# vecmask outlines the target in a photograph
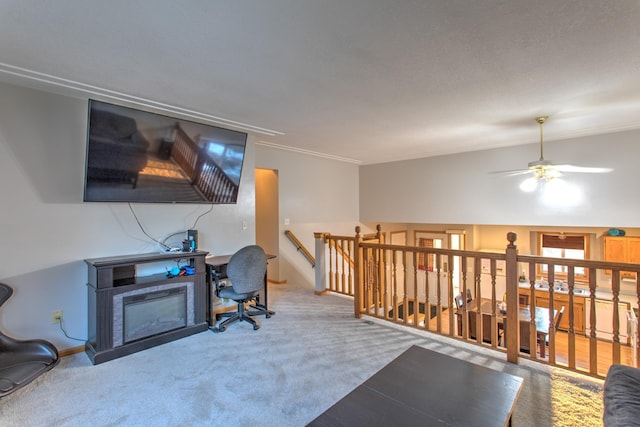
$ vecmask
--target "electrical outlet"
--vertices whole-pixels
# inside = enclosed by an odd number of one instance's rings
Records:
[[[55,323],[60,323],[62,319],[62,310],[56,310],[52,312],[52,316],[51,317],[52,323],[57,324]]]

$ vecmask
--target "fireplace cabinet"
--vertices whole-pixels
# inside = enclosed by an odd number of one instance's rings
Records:
[[[88,339],[85,346],[86,352],[94,365],[207,330],[208,326],[207,319],[206,250],[186,253],[155,253],[87,259],[88,271]],[[170,274],[172,267],[190,267],[182,269],[192,274],[174,276]]]

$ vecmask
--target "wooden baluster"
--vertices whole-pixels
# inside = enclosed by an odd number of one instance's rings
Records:
[[[620,364],[620,351],[621,353],[619,334],[619,303],[620,281],[620,271],[612,271],[612,283],[613,305],[613,337],[612,348],[613,352],[612,357],[612,364]]]
[[[403,295],[404,317],[405,324],[408,323],[409,317],[409,301],[407,275],[406,261],[407,253],[405,250],[401,250],[402,270],[402,277]],[[414,318],[413,325],[417,325],[416,321],[418,312],[417,302],[414,296]]]
[[[482,262],[482,258],[476,256],[475,260],[474,271],[474,289],[477,295],[481,294],[479,291],[481,287],[481,276],[482,268],[481,266]],[[471,334],[468,327],[466,323],[468,320],[468,315],[465,310],[464,317],[465,325],[464,329],[465,333],[464,335],[465,339],[469,339]],[[481,299],[477,299],[477,303],[480,303]],[[476,329],[476,335],[477,333],[477,327]],[[463,294],[463,298],[465,297]],[[464,306],[466,307],[466,303]]]
[[[453,260],[453,255],[449,254],[447,257],[448,261],[448,267],[447,271],[448,281],[448,306],[449,310],[452,310],[454,305],[453,302],[454,295],[453,294],[453,270],[452,266],[454,265]],[[454,336],[454,316],[450,315],[448,316],[449,322],[449,336]]]
[[[396,273],[397,267],[397,251],[392,249],[392,261],[393,259],[392,266],[392,303],[394,308],[393,310],[394,314],[393,319],[396,323],[398,319],[398,306],[397,283],[397,277]]]
[[[461,278],[462,280],[461,295],[466,295],[466,291],[468,288],[467,283],[468,265],[469,259],[463,255],[461,265]],[[466,325],[465,319],[462,312],[462,308],[458,308],[454,301],[454,309],[457,313],[457,322],[460,326],[457,331],[460,336],[466,339],[467,338]],[[467,305],[464,303],[463,307]]]
[[[475,313],[471,315],[476,317],[475,326],[476,330],[471,332],[471,326],[469,326],[469,337],[471,337],[472,332],[475,336],[477,342],[481,343],[482,341],[481,335],[482,331],[481,326],[482,328],[481,312],[482,300],[477,299],[476,303]],[[473,290],[476,295],[480,295],[480,291],[482,283],[482,275],[478,274],[475,278],[475,282],[473,284]],[[462,296],[465,300],[465,306],[467,295]],[[469,316],[467,313],[467,319]]]
[[[360,318],[363,302],[366,302],[366,298],[363,294],[365,287],[363,281],[363,267],[361,257],[362,253],[360,232],[360,226],[356,226],[355,231],[356,231],[354,247],[354,280],[356,284],[356,291],[354,294],[354,309],[356,318]]]
[[[595,303],[596,283],[596,268],[589,268],[589,290],[590,294],[589,299],[590,303],[589,322],[588,328],[589,332],[590,365],[589,370],[592,375],[597,375],[598,368],[597,365],[597,347],[598,349],[596,334],[596,307]]]
[[[430,286],[429,283],[428,269],[426,268],[422,270],[425,278],[424,282],[425,302],[425,311],[427,311],[429,320],[424,323],[427,325],[427,330],[432,330],[431,326],[430,325],[431,315],[430,317],[431,309],[431,303],[429,291]],[[426,254],[424,254],[424,258],[426,258]]]
[[[554,295],[555,269],[555,264],[549,263],[548,266],[549,295],[549,322],[550,328],[553,323],[554,313],[555,308]],[[548,354],[550,364],[555,364],[555,335],[549,337],[549,345]],[[535,321],[534,323],[534,328],[531,330],[534,331],[531,338],[535,341],[537,333],[535,330]],[[533,355],[533,346],[531,351]],[[533,319],[533,313],[532,315],[532,321]]]
[[[346,264],[347,260],[346,257],[345,246],[346,240],[342,239],[339,242],[340,246],[341,258],[341,291],[344,295],[345,294],[347,293],[346,284]]]
[[[334,240],[330,237],[328,238],[329,258],[329,289],[332,291],[336,291],[335,285],[334,254]]]
[[[576,357],[575,353],[576,349],[575,340],[575,332],[574,319],[575,319],[574,304],[575,271],[574,266],[568,266],[568,286],[569,294],[568,292],[569,302],[568,312],[569,318],[568,345],[568,367],[575,370],[576,362]],[[555,329],[555,324],[552,325]]]
[[[415,302],[419,312],[420,302],[419,293],[418,289],[417,262],[417,253],[414,251],[412,251],[412,263],[413,289]],[[418,321],[415,326],[418,327],[423,327],[427,324],[429,315],[428,311],[428,307],[426,303],[424,303],[424,310],[425,312],[423,324],[424,325],[420,326]]]
[[[334,291],[340,293],[339,271],[338,248],[338,239],[333,237],[332,241],[332,245],[333,253],[332,252],[333,269],[332,267],[333,275]]]
[[[491,316],[491,336],[492,346],[495,347],[497,346],[497,338],[495,336],[497,329],[497,314],[496,310],[497,306],[496,280],[497,274],[497,264],[496,259],[492,258],[490,262],[491,294],[492,307]],[[478,301],[482,301],[479,298]]]
[[[496,259],[492,258],[490,261],[491,297],[491,342],[492,347],[497,347],[497,338],[496,334],[497,330],[497,318],[498,314],[496,310],[497,308],[497,297],[496,286],[497,268],[497,264]],[[478,302],[482,301],[478,298]]]
[[[365,259],[367,263],[367,273],[369,278],[367,282],[368,294],[368,305],[373,312],[375,316],[379,316],[379,305],[376,297],[378,292],[379,284],[375,273],[376,269],[376,258],[375,249],[370,248],[366,248],[366,255]]]
[[[353,295],[353,269],[350,261],[349,266],[348,272],[347,295]],[[348,254],[347,255],[349,260],[351,261],[353,258],[353,241],[349,240],[347,243]]]
[[[377,251],[378,263],[376,273],[378,280],[382,303],[387,319],[389,316],[390,298],[388,294],[388,278],[386,274],[387,262],[387,250],[381,249]]]
[[[530,294],[528,298],[528,304],[533,313],[535,310],[535,298],[536,292],[535,288],[536,278],[535,279],[536,271],[536,262],[529,262],[529,290]]]
[[[437,299],[436,303],[437,323],[437,331],[440,335],[442,333],[441,310],[442,299],[441,284],[441,256],[440,252],[435,254],[436,261],[435,265],[436,277],[436,287],[437,285],[436,293]]]
[[[530,262],[529,266],[530,288],[530,295],[528,299],[529,307],[532,317],[535,317],[536,309],[536,301],[535,282],[536,262]],[[534,337],[537,334],[533,334]],[[537,342],[537,337],[536,340]]]

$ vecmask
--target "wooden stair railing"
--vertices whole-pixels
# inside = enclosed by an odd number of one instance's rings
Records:
[[[378,232],[379,240],[372,234],[362,236],[358,225],[355,236],[334,236],[327,232],[316,233],[316,295],[331,292],[354,296],[354,317],[366,315],[461,340],[503,352],[508,362],[517,363],[519,359],[525,358],[603,379],[611,363],[640,367],[640,338],[637,333],[637,321],[632,309],[640,304],[640,264],[521,255],[517,251],[515,232],[507,233],[507,245],[504,252],[490,252],[385,244],[381,241],[384,234]],[[538,319],[529,315],[526,338],[515,333],[506,335],[505,330],[522,330],[523,324],[518,310],[500,311],[498,304],[505,298],[507,307],[527,306],[530,313],[540,312],[553,326],[556,312],[564,307],[564,314],[558,328],[549,330],[545,351],[538,350]],[[634,273],[636,278],[632,285],[622,289],[622,273]],[[559,264],[567,270],[567,277],[556,282],[556,268]],[[598,312],[597,302],[610,302],[611,310]],[[588,271],[588,283],[577,279],[576,271]],[[470,304],[471,299],[458,303],[457,295],[471,295],[476,305]],[[549,286],[541,282],[538,276],[541,266],[547,267],[543,276]],[[433,258],[433,268],[428,268],[421,259]],[[612,331],[608,339],[602,331]]]
[[[330,239],[328,242],[330,250],[332,249],[336,251],[338,255],[340,255],[350,267],[352,270],[354,267],[354,262],[349,251],[343,248],[343,246],[338,243],[335,239]]]
[[[296,236],[289,230],[285,230],[284,234],[288,237],[291,242],[295,245],[298,251],[302,253],[305,258],[309,261],[312,267],[315,267],[316,263],[315,259],[312,254],[308,251]]]
[[[216,203],[231,203],[237,198],[238,190],[238,186],[227,176],[223,170],[207,152],[205,148],[197,144],[182,128],[178,122],[175,123],[175,137],[171,156],[187,175],[193,184],[207,200]]]

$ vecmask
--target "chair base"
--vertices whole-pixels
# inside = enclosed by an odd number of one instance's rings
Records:
[[[252,316],[260,313],[246,311],[244,306],[244,302],[238,302],[238,310],[234,312],[220,313],[216,314],[216,320],[220,320],[222,318],[228,318],[218,325],[212,328],[213,332],[224,332],[229,324],[236,321],[245,321],[251,324],[254,330],[258,330],[260,328],[260,324],[255,321]]]

